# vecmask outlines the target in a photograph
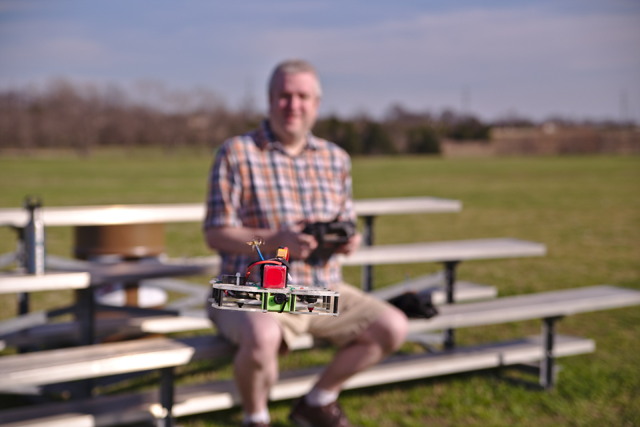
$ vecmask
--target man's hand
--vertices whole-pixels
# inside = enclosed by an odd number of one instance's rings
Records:
[[[352,253],[357,250],[360,246],[362,241],[362,237],[360,233],[357,233],[349,238],[348,242],[342,245],[336,249],[336,253],[339,253],[348,255]]]
[[[312,235],[302,233],[302,225],[299,229],[285,230],[279,231],[273,238],[273,243],[279,246],[284,246],[288,247],[291,258],[302,260],[307,259],[312,252],[317,248],[318,243]]]

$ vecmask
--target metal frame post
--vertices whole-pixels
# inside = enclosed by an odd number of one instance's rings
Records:
[[[454,291],[456,279],[456,268],[459,262],[460,261],[448,261],[443,263],[445,268],[444,272],[445,278],[446,302],[448,304],[453,304],[455,301]],[[455,329],[446,329],[444,332],[444,348],[448,350],[455,348]]]
[[[28,212],[28,221],[23,231],[24,241],[24,255],[23,262],[27,273],[37,275],[43,274],[45,270],[45,234],[41,211],[42,204],[40,199],[33,197],[26,197],[23,205]],[[18,296],[18,314],[22,315],[28,313],[30,309],[29,293],[20,293]]]
[[[373,226],[374,216],[364,216],[363,242],[364,246],[373,246],[374,237]],[[370,293],[373,289],[373,266],[367,264],[362,267],[362,281],[361,285],[362,289]]]
[[[158,419],[157,427],[172,427],[173,423],[172,410],[174,402],[174,368],[171,367],[161,369],[160,390],[160,402],[162,409],[162,417]]]
[[[555,384],[555,358],[554,354],[555,334],[555,323],[562,317],[552,317],[543,319],[542,328],[543,352],[544,352],[543,357],[540,363],[539,382],[542,387],[547,390],[553,388]]]
[[[76,291],[76,304],[74,308],[76,320],[80,326],[80,343],[83,345],[91,345],[95,343],[95,316],[96,306],[93,289],[91,287],[84,289],[80,289]]]

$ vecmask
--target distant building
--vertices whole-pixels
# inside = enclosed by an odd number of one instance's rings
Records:
[[[640,154],[640,129],[636,128],[614,129],[602,129],[586,126],[564,126],[551,122],[539,126],[522,128],[518,127],[497,127],[492,129],[490,138],[493,154],[498,155],[559,155],[608,153],[609,154]]]

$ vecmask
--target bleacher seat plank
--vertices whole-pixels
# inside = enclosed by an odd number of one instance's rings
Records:
[[[401,214],[434,213],[447,213],[458,212],[462,210],[462,204],[460,201],[433,197],[399,197],[397,198],[383,198],[361,199],[354,200],[354,207],[358,216],[371,216]]]
[[[199,357],[220,357],[233,351],[232,347],[222,338],[210,335],[183,339],[154,338],[53,350],[6,356],[0,359],[0,376],[5,384],[13,386],[47,384],[165,368],[183,365],[193,360],[197,348]]]
[[[88,288],[90,281],[90,275],[86,272],[74,272],[70,273],[64,272],[48,272],[41,274],[17,274],[9,273],[0,275],[0,294],[43,291],[78,289]]]
[[[234,353],[233,346],[224,339],[208,335],[181,339],[157,338],[31,353],[0,358],[0,379],[14,387],[39,385],[182,365],[197,359],[227,357]],[[430,319],[411,319],[410,330],[412,334],[433,330],[494,324],[533,319],[554,319],[568,315],[640,304],[640,291],[605,285],[499,298],[494,300],[441,306],[439,315]],[[524,342],[484,346],[473,349],[454,348],[445,352],[422,355],[414,362],[412,357],[396,356],[387,363],[355,376],[346,384],[346,388],[352,388],[425,377],[542,360],[548,356],[541,340],[538,338]],[[176,416],[227,408],[238,403],[231,382],[212,385],[187,386],[177,391],[174,409]],[[273,392],[272,399],[283,399],[302,394],[310,385],[317,372],[297,373],[293,378],[285,374]],[[553,358],[594,351],[594,343],[590,340],[566,338],[556,335],[553,341]],[[160,407],[158,402],[158,393],[154,391],[152,396],[136,402],[145,402],[146,407],[134,409],[126,417],[147,416],[149,411],[159,414]],[[116,417],[125,417],[125,413],[102,414],[100,424]],[[313,346],[313,340],[306,335],[301,337],[300,349]],[[0,413],[0,419],[6,420],[6,414],[16,414],[11,410]],[[23,417],[32,418],[28,408],[23,410]],[[86,412],[69,416],[82,418]]]
[[[233,355],[235,350],[233,345],[224,338],[214,335],[204,335],[186,338],[174,338],[160,337],[94,345],[5,356],[0,359],[0,376],[3,380],[0,389],[4,389],[8,386],[14,389],[24,386],[49,384],[159,369],[184,365],[192,361],[206,359],[215,359]],[[310,335],[301,335],[292,343],[292,351],[310,348],[314,343]]]
[[[206,336],[181,339],[159,338],[131,341],[7,356],[0,359],[0,378],[15,386],[46,384],[182,365],[198,358],[224,355],[233,351],[228,343],[219,337]],[[410,324],[410,334],[452,328],[457,328],[563,316],[640,304],[640,291],[612,286],[602,285],[518,296],[504,297],[494,300],[442,306],[438,315],[429,319],[411,319]],[[301,340],[310,340],[306,335]]]
[[[544,256],[546,252],[546,246],[540,243],[511,238],[489,238],[481,239],[382,245],[362,246],[349,256],[339,255],[338,259],[343,266],[351,266],[461,261]],[[89,267],[76,267],[90,270],[92,284],[96,285],[118,281],[133,281],[170,276],[213,275],[219,271],[219,257],[215,255],[206,258],[206,262],[191,263],[185,262],[168,262],[146,263],[126,262],[108,265],[93,264]]]
[[[212,329],[211,323],[203,311],[198,315],[169,315],[105,319],[96,319],[96,335],[99,337],[117,333],[125,335],[129,334],[133,336],[141,334],[167,334]],[[79,325],[72,321],[42,325],[5,336],[0,339],[0,349],[12,346],[18,346],[37,342],[40,346],[57,345],[62,342],[73,342],[78,340],[80,335]],[[444,285],[439,284],[442,280],[441,275],[426,275],[404,281],[400,283],[376,290],[372,294],[381,299],[388,299],[404,292],[430,292],[433,304],[445,304],[445,294]],[[459,302],[488,299],[497,297],[497,289],[493,286],[478,284],[466,281],[456,281],[455,300]]]
[[[158,278],[184,276],[211,275],[218,274],[219,270],[219,257],[213,256],[209,258],[210,262],[206,264],[187,263],[181,264],[177,263],[149,262],[122,262],[111,264],[101,264],[95,263],[82,268],[90,272],[92,285],[100,285],[118,282],[140,282],[141,280]]]
[[[148,223],[191,222],[201,221],[204,217],[204,204],[149,204],[141,205],[131,204],[129,205],[103,205],[89,206],[45,207],[41,208],[42,219],[46,226],[82,226]],[[27,209],[15,208],[0,209],[0,225],[5,225],[17,227],[24,227],[29,219]]]
[[[97,319],[95,326],[95,333],[98,342],[103,338],[116,334],[123,336],[140,336],[146,333],[168,333],[199,330],[200,329],[211,329],[211,323],[203,318],[199,318],[176,316],[155,316],[147,318],[129,318],[121,317]],[[44,324],[4,335],[0,340],[0,349],[36,344],[44,348],[73,344],[78,345],[81,334],[80,322],[75,321]],[[170,326],[166,321],[169,317],[174,320]]]
[[[459,348],[443,353],[396,356],[353,377],[345,385],[346,390],[397,382],[533,362],[541,360],[544,356],[540,336],[510,342],[485,345],[471,348]],[[34,408],[8,410],[1,413],[4,427],[89,425],[102,426],[138,422],[148,422],[151,414],[160,414],[161,409],[157,402],[157,393],[146,392],[127,396],[101,397],[88,401],[65,402],[54,405],[49,404]],[[232,408],[240,403],[232,381],[218,381],[213,383],[182,386],[176,389],[173,416],[178,417]],[[321,368],[285,373],[272,390],[270,400],[283,400],[299,397],[310,389],[321,369]],[[558,335],[553,355],[560,357],[589,353],[595,350],[594,340]]]
[[[63,402],[47,403],[20,408],[5,410],[0,412],[0,425],[7,427],[88,427],[123,425],[142,423],[149,424],[153,423],[154,418],[150,410],[158,398],[156,393],[123,394],[114,396],[101,396],[90,399],[81,399]]]
[[[640,304],[640,291],[608,285],[593,286],[506,297],[486,301],[447,305],[439,308],[439,315],[429,319],[415,319],[410,322],[410,331],[415,332],[451,328],[455,328],[512,322],[525,320],[567,316],[579,313],[634,306]]]
[[[472,348],[460,348],[445,352],[393,357],[384,362],[356,375],[345,383],[345,390],[451,374],[539,361],[545,358],[540,336],[504,343],[491,344]],[[241,403],[231,380],[212,384],[200,384],[176,389],[176,399],[172,413],[177,417],[230,408]],[[274,401],[295,398],[305,394],[315,382],[322,368],[318,368],[285,373],[272,389],[270,399]],[[559,357],[590,353],[595,350],[594,340],[564,336],[557,336],[554,356]],[[156,413],[159,405],[154,404]]]
[[[533,362],[542,360],[544,356],[541,337],[536,336],[514,341],[490,344],[469,348],[460,348],[442,352],[405,356],[396,356],[350,378],[343,386],[346,390],[444,375]],[[311,388],[322,368],[305,375],[293,375],[289,378],[285,377],[275,386],[270,396],[272,400],[278,400],[294,398],[304,394]],[[560,335],[556,337],[556,345],[553,356],[561,357],[595,352],[595,341],[588,339]],[[177,401],[178,408],[181,402]]]
[[[362,265],[401,264],[427,262],[443,262],[490,259],[541,256],[546,255],[546,248],[544,244],[511,238],[489,238],[481,239],[451,241],[363,246],[350,255],[338,257],[344,266]]]
[[[48,226],[82,226],[153,223],[200,222],[204,219],[205,211],[205,203],[177,203],[175,204],[142,204],[108,205],[54,207],[45,206],[41,208],[41,213],[44,223]],[[357,214],[363,216],[388,214],[458,212],[462,209],[461,201],[426,196],[421,197],[386,198],[354,200],[354,206]],[[27,210],[22,208],[2,208],[0,212],[0,226],[24,227],[29,219]]]

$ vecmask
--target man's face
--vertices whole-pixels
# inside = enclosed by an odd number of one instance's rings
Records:
[[[277,78],[270,94],[270,104],[269,115],[272,128],[278,139],[285,144],[294,144],[301,141],[312,128],[317,118],[319,102],[318,83],[314,74],[306,72],[300,73],[290,73],[280,74]]]

